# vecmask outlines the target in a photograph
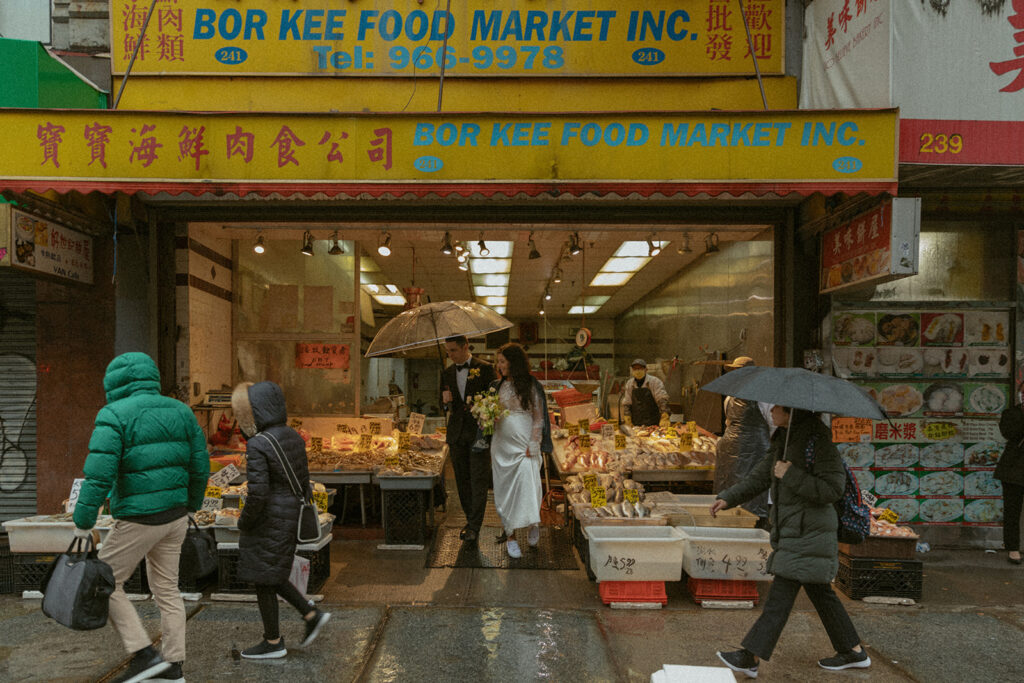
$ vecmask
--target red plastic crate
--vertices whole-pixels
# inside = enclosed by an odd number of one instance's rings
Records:
[[[599,593],[605,605],[615,602],[657,602],[663,605],[667,605],[667,596],[664,581],[604,581],[599,583]]]
[[[759,596],[755,581],[745,580],[701,579],[689,577],[687,581],[687,587],[693,600],[698,604],[705,600],[752,600],[755,605],[759,602]]]

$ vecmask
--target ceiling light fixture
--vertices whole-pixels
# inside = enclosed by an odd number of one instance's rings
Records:
[[[329,255],[341,255],[345,253],[344,249],[341,246],[338,237],[338,231],[335,230],[332,235],[332,245],[328,252]]]
[[[307,230],[305,230],[303,238],[303,245],[301,249],[301,253],[308,256],[312,256],[314,254],[313,245],[313,237],[311,233]]]
[[[713,233],[709,233],[705,239],[706,253],[714,253],[719,252],[719,242],[717,234],[712,232]]]
[[[544,294],[544,300],[547,301],[551,300],[552,296],[552,295],[549,288],[546,288]]]
[[[569,242],[569,253],[574,256],[579,254],[582,250],[582,245],[578,231],[571,234]]]
[[[390,256],[392,252],[391,249],[391,236],[390,232],[384,232],[379,240],[379,245],[377,249],[379,255],[384,256]]]
[[[468,260],[462,260],[458,262],[458,267],[460,271],[464,271],[464,272],[469,270],[469,265]]]
[[[653,232],[647,239],[648,249],[648,257],[654,257],[661,253],[661,248],[660,243],[656,243],[652,240],[655,236]]]
[[[265,251],[264,240],[261,232],[257,237],[253,250],[257,254],[263,254]]]
[[[539,309],[538,313],[540,316],[544,316],[545,314],[545,310],[542,304]]]
[[[446,231],[444,235],[441,248],[441,252],[446,255],[450,255],[453,253],[453,249],[451,239],[450,232]]]
[[[541,255],[537,248],[533,238],[533,234],[532,230],[529,236],[528,244],[530,251],[528,258],[531,260],[533,260],[541,258]]]
[[[553,272],[552,278],[552,282],[559,285],[562,281],[562,273],[559,267],[556,267]]]
[[[480,256],[485,257],[489,255],[490,251],[487,247],[484,241],[482,231],[480,234],[480,238],[477,244],[479,251]]]
[[[467,261],[469,257],[467,251],[461,250],[462,251],[457,250],[456,258],[459,263],[463,263]]]
[[[683,243],[677,250],[678,255],[684,255],[692,252],[690,245],[690,237],[689,233],[685,233],[683,239]]]

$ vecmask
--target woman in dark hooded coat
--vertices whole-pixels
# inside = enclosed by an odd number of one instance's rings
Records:
[[[232,396],[232,407],[241,430],[247,441],[247,498],[238,522],[240,533],[237,578],[255,584],[257,599],[264,628],[264,641],[241,652],[243,658],[262,659],[283,657],[288,653],[280,633],[277,596],[281,596],[302,615],[305,621],[305,637],[301,646],[310,645],[331,615],[321,611],[288,581],[296,549],[300,501],[295,495],[275,446],[275,440],[307,497],[310,493],[307,457],[303,438],[287,424],[286,404],[281,388],[273,382],[266,381],[255,384],[245,383],[236,386]]]

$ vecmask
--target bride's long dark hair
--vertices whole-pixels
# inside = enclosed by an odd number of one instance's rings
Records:
[[[509,363],[509,377],[503,377],[503,380],[510,380],[522,407],[526,411],[531,411],[533,399],[533,378],[530,374],[528,356],[522,347],[515,343],[506,343],[498,351]]]

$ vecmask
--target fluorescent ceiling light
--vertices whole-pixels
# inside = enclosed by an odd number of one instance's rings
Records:
[[[503,286],[474,286],[474,295],[480,297],[495,296],[505,296],[507,293],[507,287]]]
[[[491,306],[492,310],[497,313],[502,315],[506,313],[506,308],[503,304],[499,306]]]
[[[599,272],[632,273],[638,272],[650,261],[650,257],[610,257],[601,268]]]
[[[634,274],[630,272],[615,272],[609,273],[599,272],[590,283],[590,286],[620,286],[626,284]]]
[[[507,304],[507,296],[489,296],[487,297],[483,297],[481,301],[485,306],[493,307],[496,306],[503,306]]]
[[[399,289],[396,285],[392,284],[386,284],[385,286],[388,291],[392,293],[398,293]]]
[[[398,306],[405,306],[406,300],[404,296],[400,294],[393,294],[391,295],[377,295],[373,297],[377,302],[383,305]]]
[[[471,260],[471,267],[474,273],[509,273],[511,268],[511,259],[495,259],[489,258],[485,259],[475,258]]]
[[[486,258],[492,259],[499,258],[510,258],[512,254],[514,243],[511,241],[496,241],[486,240],[486,247],[488,251]],[[482,258],[483,256],[480,252],[480,242],[469,244],[469,249],[473,258]]]
[[[626,241],[621,244],[614,254],[617,257],[648,257],[649,246],[646,240],[640,241]]]
[[[594,305],[599,307],[608,301],[611,297],[608,295],[604,295],[600,296],[588,296],[583,298],[583,303],[587,305]]]
[[[498,286],[507,288],[509,281],[509,275],[505,274],[485,274],[475,273],[472,277],[474,285],[485,286]]]
[[[375,284],[368,284],[364,287],[369,293],[374,294],[381,292],[379,286]]]
[[[600,306],[583,306],[577,305],[570,308],[568,312],[569,315],[591,314],[595,313],[599,310]]]

